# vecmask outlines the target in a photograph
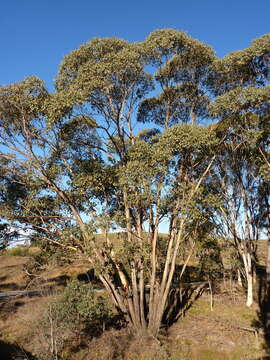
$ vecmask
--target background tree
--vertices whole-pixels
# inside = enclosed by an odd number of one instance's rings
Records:
[[[220,202],[216,209],[216,217],[217,225],[222,236],[227,239],[228,245],[234,248],[241,265],[239,271],[243,274],[247,290],[247,306],[251,306],[253,302],[254,292],[254,285],[256,282],[257,250],[260,237],[260,205],[258,201],[261,181],[256,167],[252,166],[253,160],[253,153],[251,148],[243,145],[239,140],[239,136],[236,140],[232,134],[225,144],[223,144],[222,153],[216,161],[216,165],[212,172],[214,181],[212,191],[219,195]]]
[[[259,195],[257,198],[257,205],[260,209],[259,213],[260,221],[257,220],[257,226],[262,223],[268,230],[268,208],[269,198],[267,174],[269,170],[268,152],[269,144],[269,88],[270,64],[269,60],[270,48],[270,35],[266,34],[261,37],[253,41],[250,47],[241,51],[234,52],[228,55],[222,60],[216,62],[216,69],[219,73],[218,78],[219,86],[217,91],[218,97],[211,107],[212,114],[220,118],[220,124],[225,127],[228,131],[235,131],[239,138],[239,141],[248,146],[251,150],[253,157],[250,161],[251,167],[255,166],[260,177],[260,186]],[[262,315],[267,341],[269,345],[270,321],[269,309],[270,299],[270,244],[268,235],[268,250],[266,266],[266,289],[262,307],[263,317]]]

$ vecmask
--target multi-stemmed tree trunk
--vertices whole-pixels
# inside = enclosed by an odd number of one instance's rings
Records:
[[[179,187],[178,174],[172,184],[173,192],[166,188],[168,184],[166,180],[169,173],[173,157],[179,156],[182,163],[180,148],[184,152],[192,146],[194,156],[205,148],[210,149],[215,142],[214,135],[206,129],[199,127],[183,126],[179,125],[165,132],[154,144],[138,143],[128,151],[128,160],[123,168],[119,170],[123,192],[124,221],[127,232],[127,243],[123,245],[126,252],[126,258],[121,258],[103,249],[99,257],[101,265],[105,265],[106,260],[110,262],[121,283],[121,287],[116,287],[110,278],[110,271],[105,269],[100,274],[100,278],[111,294],[115,304],[126,316],[137,332],[146,332],[156,336],[158,332],[167,309],[170,304],[168,300],[171,289],[180,247],[184,240],[194,235],[194,230],[190,231],[190,219],[193,218],[193,225],[200,227],[202,219],[196,219],[194,212],[196,205],[196,199],[214,161],[214,157],[201,157],[200,169],[195,181],[187,183],[184,192]],[[164,258],[159,254],[161,250],[159,234],[159,226],[164,214],[171,219],[171,230],[166,239]],[[142,217],[147,222],[151,221],[151,230],[144,234]],[[186,172],[193,172],[198,165],[199,158],[198,156],[192,167]],[[191,255],[191,251],[186,257],[182,271],[183,274]],[[187,139],[192,133],[192,137],[187,146]],[[167,201],[167,208],[161,205]],[[149,159],[143,163],[143,158]],[[195,141],[198,150],[195,150]]]

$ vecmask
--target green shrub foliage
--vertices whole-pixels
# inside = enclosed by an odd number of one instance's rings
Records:
[[[58,314],[60,322],[69,327],[72,326],[83,325],[87,327],[93,325],[97,328],[102,327],[109,322],[112,316],[112,308],[108,300],[104,296],[98,295],[91,285],[83,283],[76,279],[70,281],[65,289],[63,294],[59,301],[55,305],[55,310]]]

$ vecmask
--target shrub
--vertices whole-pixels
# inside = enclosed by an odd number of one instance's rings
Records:
[[[80,346],[84,335],[99,335],[105,329],[106,325],[111,321],[113,313],[112,307],[106,297],[100,295],[88,284],[83,283],[77,280],[72,280],[67,285],[62,295],[49,303],[40,322],[39,331],[40,335],[40,345],[36,353],[41,360],[53,360],[56,358],[70,359],[64,354],[69,348]]]
[[[199,267],[201,275],[202,275],[213,280],[220,278],[223,270],[223,265],[221,257],[221,249],[216,238],[207,238],[198,243],[198,249]]]
[[[76,326],[80,324],[87,326],[93,326],[97,328],[101,326],[104,327],[110,320],[112,316],[112,307],[107,298],[97,294],[97,293],[90,284],[86,284],[75,279],[70,281],[64,291],[63,295],[60,300],[56,305],[56,309],[61,319],[61,321],[69,326],[72,324]]]

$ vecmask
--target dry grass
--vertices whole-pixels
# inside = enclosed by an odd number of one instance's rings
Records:
[[[205,360],[227,360],[259,359],[262,355],[262,339],[260,335],[256,336],[254,332],[248,330],[257,319],[257,309],[255,305],[251,309],[245,308],[245,296],[235,285],[228,282],[220,287],[219,294],[215,296],[214,308],[211,312],[208,294],[199,299],[178,322],[171,327],[166,337],[160,339],[160,344],[148,338],[134,338],[125,330],[118,331],[114,330],[107,331],[99,338],[94,339],[86,346],[82,348],[71,345],[65,349],[64,360]],[[38,331],[41,325],[41,320],[48,303],[53,298],[48,296],[12,299],[0,303],[0,340],[7,343],[16,344],[33,354],[45,349],[47,345]],[[2,255],[0,259],[0,290],[22,289],[28,285],[29,280],[23,269],[31,261],[31,257],[12,256]],[[74,264],[60,267],[55,265],[47,266],[32,283],[32,287],[43,287],[50,286],[55,288],[63,286],[66,280],[71,277],[75,277],[86,272],[89,268],[88,264],[76,260]],[[262,259],[266,249],[266,243],[259,244],[260,258]],[[114,241],[118,241],[117,234]]]
[[[207,359],[233,359],[237,360],[248,359],[253,360],[262,356],[262,345],[263,339],[255,330],[252,326],[257,317],[257,307],[249,308],[245,307],[243,296],[240,301],[235,301],[226,296],[221,296],[217,297],[213,311],[210,310],[209,298],[205,297],[199,299],[187,313],[185,317],[181,319],[169,330],[169,343],[172,355],[172,359],[177,359],[178,354],[182,353],[184,359],[196,360]]]
[[[42,339],[41,338],[39,328],[42,324],[40,323],[48,303],[52,299],[49,297],[40,297],[30,298],[26,297],[21,299],[11,299],[5,302],[5,306],[2,305],[0,323],[1,340],[6,343],[15,344],[20,348],[22,348],[30,354],[34,355],[39,352],[43,345],[45,349],[45,344],[41,344]]]
[[[13,256],[35,256],[41,253],[41,249],[39,247],[29,246],[17,246],[19,247],[11,248],[6,250],[6,255]]]
[[[260,240],[258,243],[258,255],[259,263],[263,266],[267,265],[266,264],[267,252],[267,241],[265,240]]]
[[[0,332],[5,336],[5,340],[10,341],[16,339],[16,343],[25,343],[32,340],[33,325],[40,316],[44,310],[49,300],[49,297],[33,298],[25,297],[20,299],[11,299],[6,301],[7,305],[9,302],[9,307],[12,311],[8,313],[2,315],[1,319],[1,323]]]
[[[10,290],[21,289],[25,287],[27,283],[27,278],[25,273],[23,269],[25,265],[29,263],[30,258],[26,257],[14,256],[2,255],[4,256],[0,256],[0,291],[6,290]]]

